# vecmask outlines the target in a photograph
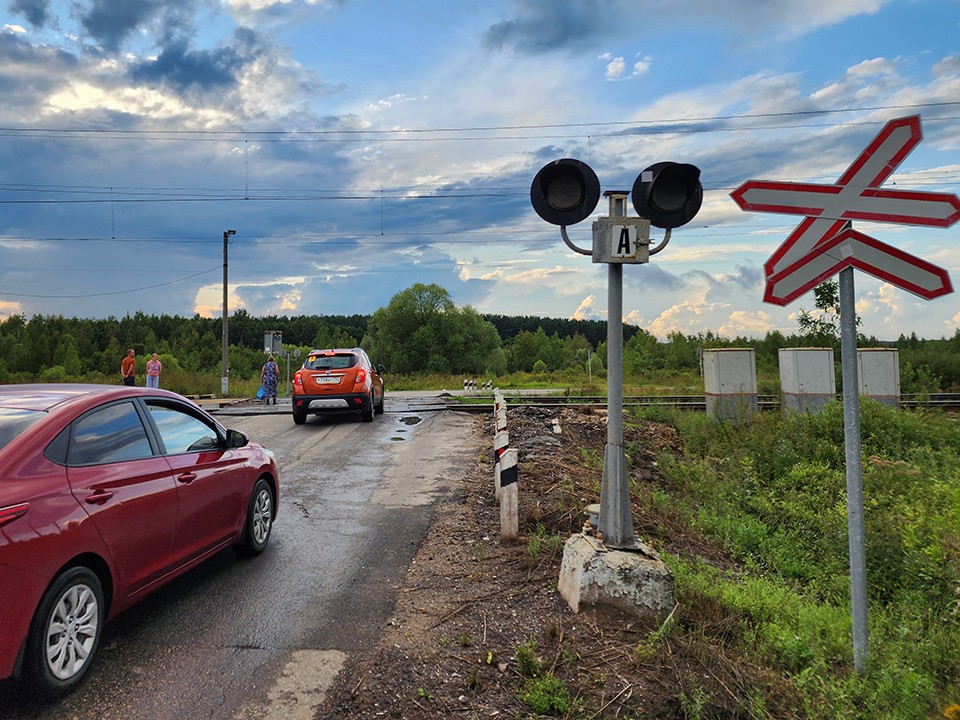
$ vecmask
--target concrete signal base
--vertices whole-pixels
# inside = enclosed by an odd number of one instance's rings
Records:
[[[615,609],[633,615],[639,612],[657,614],[674,608],[673,592],[674,584],[673,575],[654,550],[634,538],[632,549],[609,549],[594,537],[577,533],[566,541],[560,572],[558,590],[575,614],[583,608],[590,607]]]

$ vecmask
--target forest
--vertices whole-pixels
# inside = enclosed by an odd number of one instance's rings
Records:
[[[253,317],[241,308],[228,318],[230,378],[237,380],[255,380],[264,360],[264,334],[281,331],[284,351],[301,356],[313,348],[363,346],[374,361],[396,375],[440,374],[495,378],[512,373],[553,374],[581,371],[603,378],[606,353],[606,322],[480,314],[468,306],[456,307],[443,287],[417,284],[395,295],[388,305],[369,315],[313,315]],[[139,374],[150,353],[158,352],[166,372],[182,371],[193,376],[208,376],[218,387],[221,368],[222,319],[218,318],[136,314],[98,319],[37,315],[30,318],[15,314],[0,322],[0,382],[74,381],[117,382],[121,360],[129,347],[137,352]],[[675,332],[664,341],[633,325],[624,325],[624,372],[627,379],[648,375],[698,372],[700,348],[747,347],[755,349],[758,373],[776,373],[780,347],[833,347],[839,360],[838,330],[830,314],[803,313],[797,333],[770,332],[763,338],[724,338],[709,332],[690,336]],[[896,347],[900,352],[901,392],[960,392],[960,328],[950,338],[922,339],[913,334],[889,341],[860,337],[860,347]],[[819,303],[829,310],[829,297]]]

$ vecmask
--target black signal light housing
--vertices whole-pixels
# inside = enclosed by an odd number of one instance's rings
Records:
[[[553,161],[542,168],[535,177],[532,183],[530,192],[532,207],[542,219],[552,224],[564,226],[576,224],[589,217],[598,204],[600,196],[600,183],[594,171],[587,164],[575,159],[566,158]]]
[[[700,169],[693,165],[670,162],[659,162],[650,166],[640,173],[633,186],[631,194],[634,206],[639,216],[648,218],[653,226],[665,229],[670,229],[682,226],[694,218],[702,206],[703,192],[700,180]]]

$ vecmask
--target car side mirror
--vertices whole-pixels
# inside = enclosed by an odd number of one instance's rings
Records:
[[[233,429],[228,429],[226,439],[228,448],[238,448],[246,446],[248,444],[249,440],[248,436],[243,432]]]
[[[377,365],[377,373],[380,375],[385,374],[386,370],[384,365],[380,364],[381,365]]]

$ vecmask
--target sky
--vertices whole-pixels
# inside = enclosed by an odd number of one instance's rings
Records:
[[[530,205],[530,184],[540,167],[557,158],[579,158],[596,172],[603,190],[629,190],[639,173],[657,161],[692,163],[702,170],[703,208],[649,263],[623,267],[623,319],[665,339],[672,332],[761,337],[772,331],[796,333],[798,312],[815,308],[811,292],[782,307],[764,302],[764,264],[803,218],[741,210],[729,194],[748,179],[833,184],[889,120],[920,114],[924,136],[883,187],[949,193],[960,190],[960,0],[414,0],[2,0],[0,42],[0,320],[15,314],[102,318],[136,313],[218,317],[222,314],[224,234],[228,229],[228,311],[264,316],[371,314],[415,283],[438,283],[458,305],[496,314],[606,320],[609,268],[565,246],[558,227],[540,220]],[[862,332],[886,341],[911,332],[926,338],[951,337],[960,323],[957,294],[925,300],[859,271],[854,276]],[[960,227],[927,228],[856,221],[855,229],[945,269],[960,286]],[[592,221],[609,211],[603,198],[591,218],[567,229],[574,245],[590,248]]]

